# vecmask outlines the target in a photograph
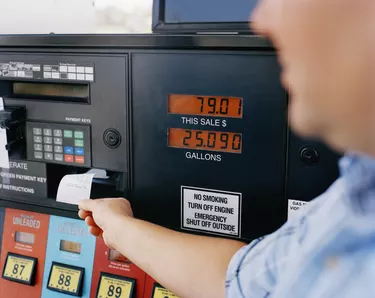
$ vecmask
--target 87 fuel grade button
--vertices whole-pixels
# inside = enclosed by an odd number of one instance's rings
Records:
[[[155,283],[153,291],[152,298],[179,298],[179,297],[167,289],[166,289],[160,285]]]
[[[12,281],[28,285],[34,285],[35,281],[36,268],[37,260],[36,258],[10,253],[8,253],[2,275],[3,278]]]
[[[81,296],[82,294],[83,279],[84,273],[84,268],[53,262],[50,273],[47,287],[49,290],[58,292],[73,296]]]
[[[123,277],[106,273],[101,273],[97,293],[96,298],[133,298],[135,283],[136,283],[134,279]]]

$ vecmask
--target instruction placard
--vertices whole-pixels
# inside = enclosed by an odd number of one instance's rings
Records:
[[[40,163],[28,161],[10,160],[9,164],[9,168],[0,168],[0,194],[3,196],[16,196],[21,197],[25,195],[30,196],[34,196],[43,198],[47,198],[47,187],[46,166],[44,163]]]
[[[292,218],[297,215],[301,208],[303,208],[308,202],[298,200],[294,200],[290,199],[288,201],[288,219]]]
[[[230,192],[206,189],[182,186],[181,192],[182,200],[181,204],[182,208],[182,229],[186,229],[198,231],[204,231],[213,234],[227,235],[240,238],[241,236],[241,204],[242,194]]]

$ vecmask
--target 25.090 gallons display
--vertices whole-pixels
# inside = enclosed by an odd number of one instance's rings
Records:
[[[170,128],[168,132],[168,143],[169,147],[203,150],[224,152],[233,153],[242,153],[242,134],[238,133],[223,132],[211,131],[199,130],[195,130],[176,128]]]

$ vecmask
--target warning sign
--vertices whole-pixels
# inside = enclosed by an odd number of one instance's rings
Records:
[[[293,200],[289,199],[288,202],[288,219],[292,218],[292,217],[297,215],[300,210],[300,209],[304,207],[308,202],[296,200]]]
[[[241,237],[241,202],[242,196],[240,193],[236,193],[198,188],[188,187],[183,186],[181,191],[182,197],[182,229],[186,229],[200,231],[204,231],[215,234],[228,235],[234,237]]]

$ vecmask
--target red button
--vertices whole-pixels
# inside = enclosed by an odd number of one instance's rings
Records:
[[[73,155],[65,155],[64,158],[65,162],[73,162]]]
[[[84,157],[82,156],[75,156],[75,162],[77,163],[84,164]]]

